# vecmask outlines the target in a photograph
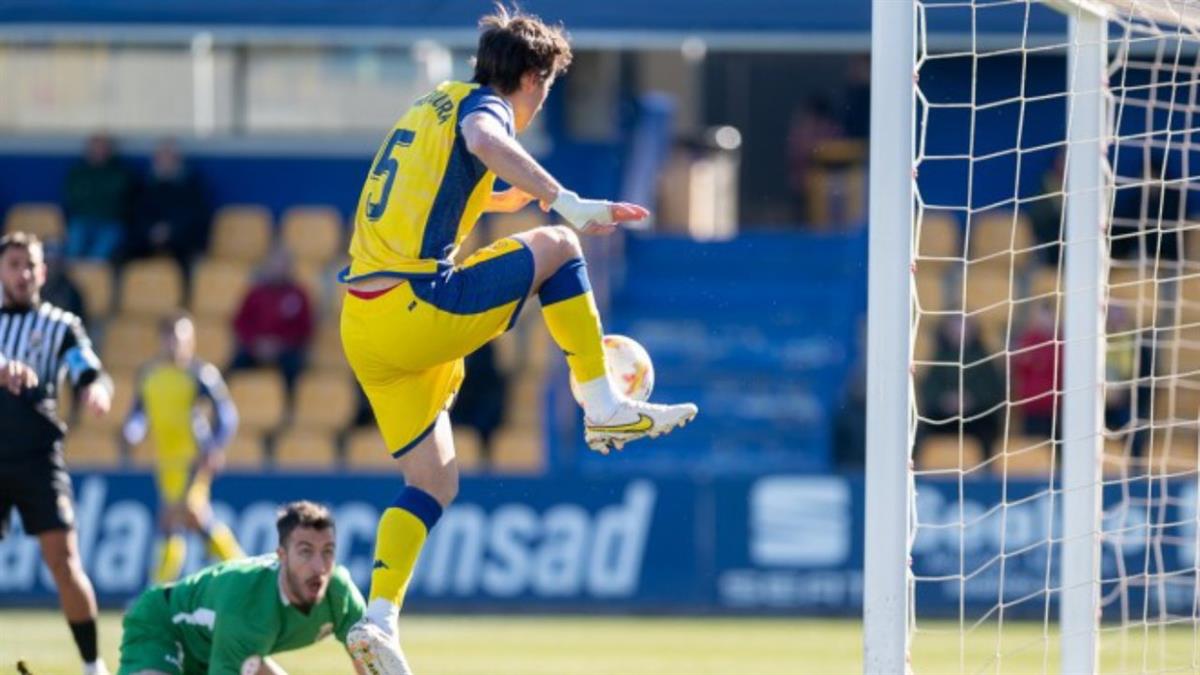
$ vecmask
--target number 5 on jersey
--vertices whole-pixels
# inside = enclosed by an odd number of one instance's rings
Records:
[[[368,200],[366,207],[366,216],[368,220],[377,221],[386,211],[388,197],[393,186],[396,172],[398,168],[398,160],[392,156],[397,147],[406,147],[411,145],[415,137],[415,132],[407,129],[395,129],[379,158],[372,168],[371,173],[372,177],[381,178],[386,176],[382,191],[377,201],[373,202]]]

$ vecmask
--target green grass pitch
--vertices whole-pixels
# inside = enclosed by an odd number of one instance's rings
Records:
[[[401,627],[406,651],[417,673],[434,675],[795,675],[803,673],[861,673],[861,625],[855,620],[835,620],[735,618],[653,618],[629,617],[414,615],[404,617]],[[999,631],[978,629],[960,642],[956,624],[927,622],[913,640],[913,663],[917,673],[1028,673],[1057,672],[1057,635],[1045,635],[1039,622],[1010,622]],[[80,667],[64,620],[54,610],[0,610],[0,673],[14,672],[17,659],[25,659],[34,675],[78,673]],[[1138,629],[1106,636],[1102,658],[1105,672],[1143,672],[1167,667],[1189,671],[1197,661],[1197,643],[1190,627],[1162,631]],[[275,657],[291,675],[353,672],[342,648],[330,638],[315,646]],[[120,634],[120,613],[104,612],[101,625],[102,654],[115,672]]]

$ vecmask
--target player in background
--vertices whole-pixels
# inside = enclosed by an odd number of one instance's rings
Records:
[[[73,493],[64,458],[65,425],[57,413],[57,400],[63,372],[82,404],[97,417],[109,413],[113,382],[104,372],[79,317],[41,300],[40,293],[47,277],[42,244],[35,236],[19,232],[0,237],[0,470],[0,538],[4,535],[12,509],[20,514],[25,533],[38,537],[42,556],[55,581],[62,608],[83,661],[85,675],[108,674],[108,670],[98,655],[95,593],[80,558],[74,523]]]
[[[131,605],[124,618],[119,675],[197,675],[204,674],[279,675],[285,672],[267,656],[308,646],[332,634],[344,644],[350,627],[362,616],[364,602],[345,567],[336,564],[336,527],[332,514],[324,507],[309,501],[297,501],[281,507],[277,519],[278,547],[275,553],[213,565],[179,581],[150,587]]]
[[[463,357],[511,328],[526,298],[537,293],[549,332],[565,356],[580,389],[587,445],[603,453],[640,438],[664,434],[690,421],[698,411],[693,404],[661,405],[629,400],[615,393],[606,376],[601,324],[577,233],[612,234],[620,221],[638,221],[650,215],[642,206],[582,198],[565,188],[524,150],[515,137],[538,113],[556,77],[569,65],[572,52],[562,29],[499,5],[495,13],[482,19],[473,82],[444,82],[419,100],[400,118],[376,155],[360,198],[350,250],[351,264],[340,276],[350,286],[341,317],[341,335],[348,361],[368,396],[383,435],[407,483],[380,519],[367,613],[351,633],[351,654],[372,673],[410,673],[397,638],[397,616],[415,564],[428,533],[457,494],[459,477],[447,411],[464,377]],[[517,211],[534,200],[554,210],[571,225],[539,227],[496,242],[457,263],[456,252],[485,211]],[[493,193],[497,176],[515,187]]]
[[[203,536],[212,555],[221,560],[240,558],[243,554],[233,534],[227,526],[215,520],[210,503],[210,487],[214,476],[224,464],[224,449],[235,434],[238,422],[237,410],[218,369],[195,356],[195,331],[193,322],[185,313],[163,319],[160,325],[162,355],[142,367],[136,387],[134,403],[122,430],[127,444],[136,445],[149,433],[153,441],[156,459],[156,484],[159,501],[159,521],[163,539],[159,543],[159,560],[154,582],[163,583],[176,579],[182,570],[186,554],[186,532],[190,530]],[[213,413],[210,421],[201,404],[207,400]]]

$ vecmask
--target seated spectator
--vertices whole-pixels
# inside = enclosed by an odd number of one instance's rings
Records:
[[[507,399],[507,376],[497,367],[494,346],[489,342],[465,358],[466,375],[451,413],[453,423],[476,429],[480,437],[481,464],[486,467],[491,465],[492,451],[492,438],[496,430],[503,424]]]
[[[314,322],[310,299],[304,287],[293,279],[291,255],[280,246],[273,250],[264,262],[256,281],[249,290],[234,319],[237,349],[231,368],[275,367],[281,370],[290,391],[304,366],[306,355],[314,330]]]
[[[1013,374],[1014,400],[1022,402],[1015,407],[1023,415],[1023,432],[1028,435],[1049,438],[1055,433],[1054,422],[1060,388],[1059,384],[1062,370],[1062,347],[1058,339],[1055,306],[1050,302],[1042,302],[1035,305],[1028,323],[1018,338],[1016,352],[1013,357]]]
[[[922,419],[918,429],[918,436],[933,434],[957,434],[961,428],[963,434],[977,438],[985,454],[990,456],[998,433],[1003,409],[998,405],[1006,399],[1000,360],[990,356],[978,333],[978,325],[969,317],[949,317],[939,325],[934,360],[954,364],[970,364],[965,367],[958,365],[939,365],[930,367],[920,386],[918,411]]]
[[[1036,243],[1045,247],[1039,249],[1039,256],[1043,264],[1054,267],[1058,266],[1060,256],[1061,242],[1066,238],[1061,226],[1063,203],[1062,197],[1065,160],[1065,153],[1059,152],[1055,157],[1053,163],[1042,176],[1042,193],[1039,198],[1028,203],[1027,209]]]
[[[149,178],[138,198],[135,220],[126,249],[127,257],[132,258],[166,255],[173,257],[189,277],[193,260],[207,248],[210,228],[210,211],[201,178],[185,164],[174,140],[165,138],[155,149]]]
[[[63,248],[60,244],[48,243],[43,246],[46,268],[46,281],[41,290],[42,299],[75,314],[83,319],[85,326],[89,323],[84,299],[79,289],[66,273]]]
[[[64,187],[65,209],[67,217],[66,252],[68,257],[104,260],[111,260],[124,243],[130,207],[136,186],[135,177],[114,154],[112,139],[105,134],[97,134],[88,139],[84,156],[69,170]]]

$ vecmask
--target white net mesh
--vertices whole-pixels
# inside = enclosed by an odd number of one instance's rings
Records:
[[[1068,140],[1070,13],[1102,11],[1107,19],[1108,83],[1102,94],[1108,121],[1102,144],[1105,223],[1096,229],[1107,253],[1099,279],[1105,298],[1103,420],[1091,433],[1102,440],[1100,598],[1101,668],[1107,672],[1200,671],[1200,589],[1197,571],[1197,418],[1200,413],[1200,230],[1200,157],[1196,144],[1200,139],[1200,3],[1167,0],[1076,3],[1021,0],[958,2],[918,1],[916,142],[917,202],[913,242],[913,435],[915,510],[911,547],[911,654],[917,672],[1058,672],[1061,636],[1058,625],[1062,523],[1063,376],[1065,284],[1064,170],[1074,150]]]

